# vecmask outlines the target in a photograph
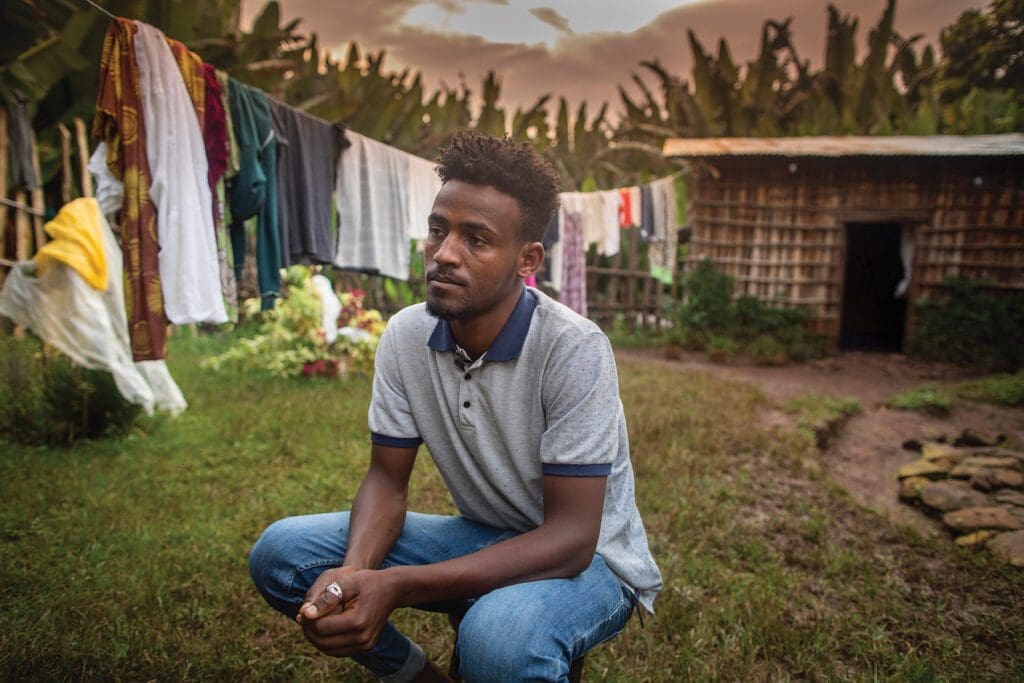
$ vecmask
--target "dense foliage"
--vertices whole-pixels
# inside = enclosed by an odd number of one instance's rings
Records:
[[[822,354],[823,341],[808,331],[807,324],[811,316],[806,310],[767,305],[751,296],[743,296],[733,300],[734,279],[715,269],[711,261],[706,258],[692,269],[686,277],[684,301],[678,306],[677,325],[673,340],[693,349],[705,349],[724,356],[743,355],[758,363],[775,364],[793,360],[804,360]]]
[[[143,409],[122,399],[110,372],[82,368],[51,348],[45,348],[33,337],[20,342],[10,337],[0,337],[0,439],[18,443],[58,445],[69,445],[78,440],[128,433],[142,413]]]
[[[245,302],[246,315],[259,318],[258,333],[254,336],[242,338],[230,349],[205,361],[204,366],[216,371],[228,368],[265,372],[277,376],[289,377],[319,375],[343,377],[351,373],[367,373],[372,371],[374,353],[385,324],[379,311],[363,309],[361,292],[348,292],[342,298],[342,309],[338,322],[341,333],[332,341],[328,341],[323,325],[321,300],[306,266],[292,266],[285,271],[285,294],[273,309],[261,312],[258,299]]]
[[[1017,293],[989,293],[983,284],[960,278],[952,278],[947,280],[940,296],[915,303],[916,321],[908,341],[908,352],[925,359],[945,361],[993,370],[1017,370],[1024,367],[1024,295]]]

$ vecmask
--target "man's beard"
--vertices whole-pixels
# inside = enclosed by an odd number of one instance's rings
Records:
[[[473,312],[469,310],[468,302],[464,299],[454,302],[443,302],[433,301],[428,297],[426,301],[426,310],[432,316],[439,319],[451,322],[461,320],[467,317]]]

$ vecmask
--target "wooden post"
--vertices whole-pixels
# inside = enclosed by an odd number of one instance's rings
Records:
[[[8,126],[6,108],[0,106],[0,197],[7,199],[7,179],[9,151]],[[6,236],[8,208],[0,205],[0,258],[6,259],[7,234]],[[2,287],[6,274],[5,270],[0,267],[0,287]]]
[[[28,213],[20,209],[16,209],[15,214],[15,250],[16,260],[20,262],[29,259],[31,255],[31,242],[30,221]],[[15,191],[14,201],[22,205],[27,205],[26,192],[22,189]]]
[[[36,177],[38,187],[31,189],[31,205],[38,213],[32,216],[33,229],[35,234],[36,251],[46,244],[46,237],[44,229],[44,222],[42,213],[45,209],[45,201],[38,155],[38,150],[35,133],[33,130],[30,138],[31,144],[31,155]]]
[[[67,203],[71,201],[72,197],[73,175],[71,164],[71,133],[63,123],[59,123],[58,128],[61,138],[61,171],[62,175],[61,192],[62,203]]]
[[[82,195],[84,197],[94,197],[91,178],[88,168],[89,158],[88,141],[85,123],[79,116],[74,119],[79,166]]]

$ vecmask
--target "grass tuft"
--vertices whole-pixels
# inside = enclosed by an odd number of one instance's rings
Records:
[[[886,405],[894,409],[914,411],[941,416],[948,415],[954,406],[955,396],[951,391],[928,385],[913,388],[894,396],[887,401]]]

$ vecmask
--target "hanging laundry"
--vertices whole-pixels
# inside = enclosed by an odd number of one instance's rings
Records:
[[[90,270],[107,272],[103,288],[97,288],[83,278],[77,269],[57,260],[37,273],[37,265],[31,261],[20,262],[11,270],[0,293],[0,314],[30,329],[43,340],[83,367],[111,371],[118,390],[127,401],[141,406],[150,415],[155,407],[176,414],[185,409],[187,403],[168,372],[164,360],[133,363],[125,305],[121,251],[95,199],[79,198],[65,205],[54,220],[60,227],[45,226],[50,234],[68,235],[77,232],[89,236],[80,241],[92,243],[93,236],[99,236],[101,251],[89,253]]]
[[[562,235],[561,246],[563,250],[562,286],[559,292],[559,301],[583,316],[587,316],[587,297],[585,251],[581,217],[579,213],[570,211],[563,214]]]
[[[270,115],[278,148],[277,184],[278,192],[282,265],[305,264],[330,264],[335,252],[332,197],[339,150],[347,145],[343,126],[331,124],[269,98]]]
[[[53,220],[43,226],[51,240],[38,250],[34,258],[40,275],[44,275],[56,263],[61,263],[75,270],[90,286],[99,291],[106,291],[108,284],[107,260],[104,251],[102,228],[98,201],[85,202],[76,200],[65,205]]]
[[[139,22],[134,48],[139,71],[143,115],[147,132],[147,154],[152,175],[150,194],[157,208],[160,271],[165,312],[171,322],[177,324],[200,322],[227,323],[227,316],[221,291],[205,146],[200,129],[197,103],[201,96],[205,103],[205,83],[201,76],[183,79],[179,64],[193,65],[195,61],[186,55],[177,62],[164,35],[155,27]]]
[[[579,215],[583,233],[584,252],[592,244],[597,244],[598,252],[609,256],[618,253],[620,245],[618,210],[619,195],[617,191],[600,191],[596,192],[572,192],[560,193],[559,197],[565,213],[574,213]]]
[[[561,209],[559,208],[554,213],[545,231],[542,241],[545,251],[545,258],[538,276],[539,282],[546,284],[557,291],[560,289],[562,260],[559,242],[560,234],[560,223]]]
[[[665,284],[671,285],[676,268],[678,237],[678,226],[675,181],[674,177],[666,177],[650,183],[654,234],[651,239],[648,250],[651,276]]]
[[[436,163],[411,154],[404,154],[408,165],[408,198],[407,235],[410,240],[426,240],[428,227],[428,217],[432,210],[434,199],[441,188],[442,183],[436,171]]]
[[[166,355],[166,328],[159,268],[156,209],[149,193],[151,178],[147,149],[147,129],[141,111],[139,75],[134,46],[137,25],[132,20],[114,19],[108,25],[101,54],[96,114],[92,126],[92,135],[105,143],[104,160],[113,178],[123,183],[119,230],[125,258],[126,305],[132,354],[136,361],[163,359]]]
[[[654,234],[654,207],[652,197],[651,186],[647,184],[640,187],[641,197],[641,208],[640,233],[641,241],[648,242]]]
[[[640,223],[641,196],[639,186],[618,189],[620,197],[619,220],[620,227],[625,228],[639,227]]]
[[[224,104],[224,95],[213,65],[202,63],[205,88],[205,115],[202,127],[208,166],[208,182],[211,191],[213,216],[221,292],[229,322],[238,321],[237,289],[231,254],[225,199],[225,175],[229,160],[228,121]]]
[[[277,148],[271,123],[267,94],[230,78],[229,85],[230,110],[239,150],[240,166],[238,174],[233,178],[230,190],[231,231],[236,277],[242,277],[240,272],[246,259],[247,245],[245,221],[258,214],[255,250],[258,285],[263,310],[273,308],[280,291],[281,256],[277,188]]]
[[[339,233],[335,263],[338,267],[363,270],[403,280],[408,280],[410,252],[407,225],[409,215],[409,199],[408,190],[409,164],[404,155],[393,148],[349,130],[347,135],[351,146],[342,153],[338,160],[336,199],[339,216]]]
[[[113,175],[107,165],[108,151],[106,142],[100,142],[89,159],[88,170],[93,175],[96,187],[95,196],[102,212],[108,218],[121,210],[124,198],[124,184]]]
[[[240,166],[240,155],[235,134],[233,120],[230,114],[229,85],[229,76],[224,72],[215,69],[215,74],[220,90],[222,108],[226,115],[225,120],[226,134],[228,145],[228,161],[225,174],[226,178],[231,179],[238,173]]]
[[[321,305],[321,324],[327,344],[332,344],[338,336],[338,319],[343,308],[338,296],[330,280],[319,272],[311,277],[312,283],[318,294]]]
[[[28,113],[28,101],[20,91],[12,90],[5,95],[7,113],[10,150],[10,158],[9,171],[12,184],[16,188],[23,186],[29,189],[35,189],[40,187],[33,160],[33,145],[32,141],[33,131],[30,117]]]

